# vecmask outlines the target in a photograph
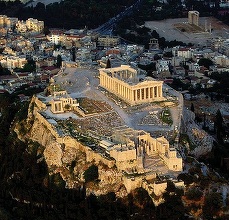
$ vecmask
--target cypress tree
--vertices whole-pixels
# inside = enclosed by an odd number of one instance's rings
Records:
[[[111,68],[110,58],[109,60],[108,58],[106,65],[106,69],[109,68]]]
[[[195,110],[194,109],[194,105],[195,104],[191,103],[191,111],[194,112]]]

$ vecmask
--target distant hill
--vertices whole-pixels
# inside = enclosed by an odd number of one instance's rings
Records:
[[[38,1],[34,0],[32,1],[26,0],[21,0],[24,4],[25,2],[27,7],[31,7],[31,6],[35,7],[39,2],[45,5],[51,4],[56,2],[60,2],[62,0],[36,0]]]
[[[9,16],[13,16],[17,17],[22,20],[32,17],[44,21],[46,26],[50,27],[71,29],[69,28],[82,28],[86,26],[90,29],[94,28],[102,24],[120,12],[126,7],[129,6],[135,2],[134,0],[98,0],[83,0],[85,1],[77,0],[67,0],[59,2],[55,2],[51,3],[52,0],[42,0],[42,2],[38,2],[35,7],[29,3],[26,5],[17,0],[13,2],[8,2],[0,1],[0,14],[5,14]]]

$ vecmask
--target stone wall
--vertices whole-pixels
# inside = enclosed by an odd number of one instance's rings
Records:
[[[118,162],[125,161],[136,160],[136,150],[134,149],[123,150],[119,149],[118,150],[116,149],[110,151],[110,156],[114,158],[116,158],[114,159]]]
[[[74,138],[70,136],[68,136],[60,137],[58,133],[54,126],[47,121],[38,111],[39,110],[44,108],[44,105],[36,98],[33,100],[36,106],[33,111],[35,119],[30,133],[30,137],[33,141],[37,141],[38,142],[42,145],[46,147],[53,144],[53,142],[58,144],[61,146],[69,146],[77,149],[85,153],[87,162],[91,162],[94,161],[97,165],[100,161],[106,165],[111,168],[115,165],[115,160],[112,160],[108,158],[106,158],[98,153],[95,152],[88,147],[83,145]]]
[[[153,189],[155,189],[153,191],[156,196],[158,196],[165,192],[167,187],[167,182],[162,182],[156,183],[156,181],[153,185]]]
[[[129,193],[133,190],[142,186],[142,179],[141,175],[140,177],[128,177],[124,176],[123,178],[123,182],[125,186],[128,193]]]
[[[116,165],[118,170],[125,170],[135,168],[139,167],[138,166],[138,164],[137,160],[132,160],[134,161],[116,161]]]

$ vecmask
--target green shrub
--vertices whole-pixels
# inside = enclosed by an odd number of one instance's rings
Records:
[[[90,166],[84,173],[84,177],[86,183],[87,182],[93,181],[97,179],[98,179],[98,167],[95,165]]]
[[[188,190],[185,194],[185,196],[188,197],[186,198],[190,200],[194,200],[196,201],[200,200],[203,194],[203,192],[197,188],[192,188]]]

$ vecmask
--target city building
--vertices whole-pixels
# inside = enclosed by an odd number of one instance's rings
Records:
[[[177,55],[178,57],[182,57],[186,59],[191,59],[192,57],[192,49],[188,48],[179,48],[177,51]]]
[[[13,28],[16,24],[18,22],[18,18],[12,17],[8,17],[5,15],[0,15],[0,28],[6,27],[7,28]]]
[[[225,39],[227,40],[224,40],[222,44],[221,49],[222,54],[227,55],[225,56],[229,56],[229,39]]]
[[[106,68],[99,69],[100,77],[100,87],[101,87],[114,94],[130,105],[134,105],[151,102],[164,100],[162,90],[163,81],[157,81],[150,77],[145,77],[141,75],[138,75],[137,70],[134,69],[127,65],[121,65],[120,67],[110,68],[106,69]]]
[[[37,20],[37,19],[30,18],[25,21],[22,20],[17,22],[16,25],[16,29],[18,33],[25,33],[30,32],[41,33],[43,31],[44,27],[44,22],[42,21]]]
[[[228,57],[224,55],[218,55],[220,56],[215,56],[214,60],[216,64],[217,65],[223,67],[229,67],[229,57]]]
[[[39,32],[37,33],[39,33],[43,31],[44,27],[44,21],[40,21],[36,19],[32,18],[30,18],[26,20],[26,25],[29,31]]]
[[[154,49],[159,49],[159,45],[158,40],[159,39],[153,38],[151,40],[150,38],[149,49],[149,50]]]
[[[118,45],[119,43],[119,38],[114,36],[100,36],[102,37],[98,37],[97,45],[99,46],[108,47],[114,47]]]
[[[160,59],[162,60],[158,60],[156,64],[156,68],[159,74],[161,72],[169,71],[169,66],[171,62],[171,59]]]
[[[5,68],[8,68],[10,70],[17,68],[23,68],[24,66],[27,62],[26,57],[24,56],[8,56],[4,57],[4,58],[0,60],[1,65]]]

